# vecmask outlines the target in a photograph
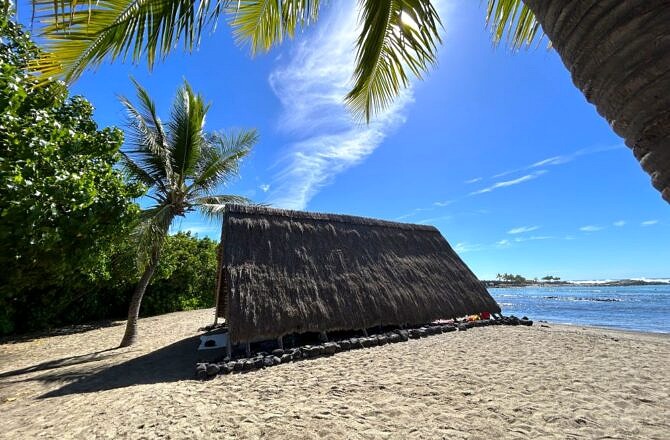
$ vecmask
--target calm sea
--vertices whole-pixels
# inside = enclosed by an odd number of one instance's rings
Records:
[[[535,321],[544,320],[557,323],[589,325],[650,332],[670,333],[670,284],[666,285],[615,287],[583,287],[579,286],[557,287],[490,288],[489,291],[501,307],[504,315],[527,316]]]

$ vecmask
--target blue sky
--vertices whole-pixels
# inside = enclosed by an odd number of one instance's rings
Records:
[[[73,93],[85,95],[96,107],[96,119],[102,126],[122,124],[123,114],[116,95],[133,96],[129,75],[133,75],[150,91],[166,118],[178,84],[185,78],[213,104],[206,123],[209,130],[258,127],[262,139],[243,166],[241,178],[221,192],[236,193],[279,207],[348,214],[435,225],[480,278],[493,278],[497,272],[512,272],[535,278],[550,274],[569,279],[648,277],[670,277],[670,206],[661,199],[629,150],[577,90],[557,55],[543,47],[514,54],[504,48],[493,49],[484,24],[484,7],[480,2],[443,0],[438,4],[446,29],[438,66],[422,81],[415,80],[390,109],[367,125],[354,122],[341,102],[350,85],[357,17],[351,2],[337,1],[323,11],[319,24],[264,56],[250,57],[247,49],[236,46],[224,21],[214,34],[204,37],[200,49],[191,55],[177,52],[149,73],[146,66],[118,63],[87,72],[72,88]],[[175,227],[218,238],[218,225],[192,214]]]

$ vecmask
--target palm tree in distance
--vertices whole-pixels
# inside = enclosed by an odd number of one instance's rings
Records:
[[[122,165],[130,180],[145,185],[148,189],[146,197],[154,201],[153,205],[141,211],[140,220],[133,233],[138,246],[138,261],[143,269],[143,273],[134,291],[129,307],[127,324],[121,347],[132,345],[137,338],[137,324],[142,298],[158,264],[162,245],[175,218],[196,210],[212,219],[223,214],[225,205],[231,203],[249,203],[246,198],[233,195],[215,195],[214,191],[221,185],[238,175],[240,160],[246,156],[257,141],[256,130],[243,131],[227,134],[204,131],[205,117],[209,107],[200,94],[195,94],[187,82],[178,89],[167,126],[158,117],[155,105],[147,92],[140,84],[133,80],[137,94],[138,106],[122,96],[120,100],[127,112],[128,126],[128,146],[122,154]]]
[[[571,73],[574,83],[625,141],[666,201],[670,200],[670,87],[670,0],[488,0],[487,19],[492,28],[494,41],[501,41],[506,35],[514,48],[528,45],[545,33]],[[165,57],[181,39],[189,51],[198,44],[203,31],[215,25],[217,18],[227,14],[238,41],[251,47],[252,52],[268,49],[316,20],[321,2],[316,0],[101,0],[87,5],[78,1],[32,0],[47,22],[43,29],[50,54],[38,62],[37,68],[47,75],[59,75],[67,81],[75,80],[87,66],[99,64],[106,58],[146,59],[150,66],[158,59]],[[353,87],[345,99],[354,112],[368,120],[377,112],[388,106],[401,90],[409,84],[409,74],[420,76],[436,61],[436,47],[440,40],[440,19],[430,0],[358,0],[362,27],[357,42],[357,53]]]

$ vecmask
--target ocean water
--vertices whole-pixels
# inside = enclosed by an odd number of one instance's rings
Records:
[[[587,325],[649,332],[670,333],[670,284],[647,286],[628,286],[624,287],[614,286],[590,287],[580,286],[501,288],[489,288],[488,290],[500,306],[504,315],[527,316],[535,321],[544,320],[555,323]]]

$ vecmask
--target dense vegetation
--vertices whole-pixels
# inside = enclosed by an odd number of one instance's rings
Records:
[[[133,288],[139,277],[136,263],[137,247],[127,236],[139,217],[139,207],[132,201],[145,191],[141,184],[127,182],[118,170],[123,133],[117,128],[99,129],[92,118],[93,106],[82,97],[68,97],[67,88],[61,82],[51,82],[35,89],[35,79],[27,70],[28,64],[39,56],[39,51],[26,33],[5,14],[0,14],[0,266],[0,334],[37,330],[64,324],[124,317]],[[154,314],[212,305],[216,250],[216,243],[208,239],[199,239],[186,234],[177,234],[166,239],[164,254],[153,281],[142,314]]]

